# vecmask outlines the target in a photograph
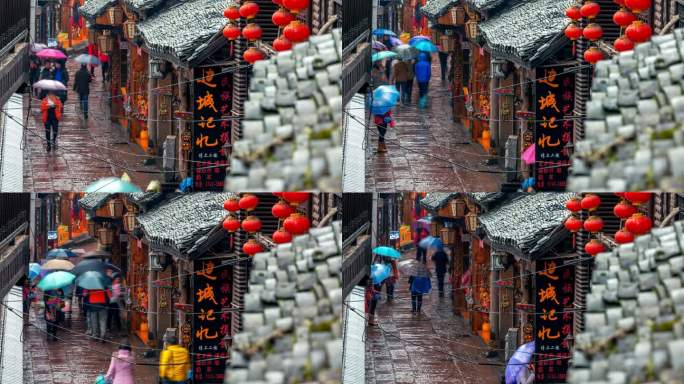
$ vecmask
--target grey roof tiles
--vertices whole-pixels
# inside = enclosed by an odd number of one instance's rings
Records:
[[[78,201],[82,208],[90,211],[94,211],[102,206],[114,195],[107,193],[87,193]]]
[[[118,3],[118,0],[86,0],[83,6],[79,7],[80,12],[88,21],[93,22],[96,18],[104,13],[107,8]]]
[[[421,7],[421,11],[424,15],[430,19],[435,19],[441,16],[447,12],[451,8],[459,4],[461,0],[429,0],[425,6]]]
[[[459,193],[429,193],[419,202],[422,206],[429,210],[435,211],[440,209],[451,201],[451,200],[459,195]]]

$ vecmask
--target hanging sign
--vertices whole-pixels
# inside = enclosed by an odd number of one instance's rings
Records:
[[[557,260],[537,260],[536,265],[535,284],[535,315],[534,330],[535,352],[535,383],[557,383],[566,381],[570,352],[567,339],[572,336],[573,328],[573,317],[574,283],[575,269],[574,264],[557,264]]]
[[[194,93],[193,107],[194,112],[192,125],[193,129],[192,152],[193,186],[195,190],[211,190],[222,191],[224,187],[224,182],[228,158],[224,145],[230,142],[232,97],[232,75],[228,73],[221,73],[221,67],[195,68]]]
[[[191,347],[193,354],[193,377],[195,382],[208,383],[224,383],[225,364],[228,354],[223,338],[230,334],[231,322],[231,313],[226,310],[231,307],[232,293],[232,267],[228,266],[217,267],[214,260],[194,260],[193,289],[194,294],[192,321],[193,325]]]
[[[575,75],[562,66],[537,68],[535,88],[536,92],[535,153],[535,170],[536,190],[565,190],[570,159],[567,147],[573,140],[573,131],[574,91]]]
[[[390,240],[394,240],[399,239],[400,236],[399,231],[390,231],[389,238]]]

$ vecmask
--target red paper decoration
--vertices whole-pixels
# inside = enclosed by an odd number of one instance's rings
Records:
[[[565,13],[566,16],[574,21],[579,21],[582,17],[580,9],[580,7],[576,5],[574,5],[565,10],[567,11]]]
[[[624,198],[631,202],[633,204],[638,206],[639,205],[643,203],[647,202],[651,199],[652,193],[648,192],[624,192],[623,194]]]
[[[262,60],[265,58],[265,54],[260,50],[254,47],[250,47],[243,53],[243,57],[245,61],[251,64],[252,64],[257,61]]]
[[[308,26],[296,20],[294,20],[283,29],[283,35],[289,40],[294,43],[302,42],[309,38],[310,32]]]
[[[302,203],[307,201],[309,197],[309,193],[307,192],[283,192],[280,194],[280,198],[281,197],[289,203],[294,206],[296,206]]]
[[[258,232],[261,230],[262,224],[261,220],[255,216],[247,216],[242,222],[241,227],[245,232],[252,233]]]
[[[598,195],[594,194],[588,194],[583,197],[581,201],[581,205],[582,209],[590,211],[596,210],[600,204],[602,202],[601,201]]]
[[[652,1],[650,0],[624,0],[624,5],[631,9],[634,13],[639,13],[646,10],[650,9]]]
[[[243,246],[243,252],[250,256],[252,256],[255,254],[263,251],[263,247],[257,242],[253,239],[249,239]]]
[[[224,200],[223,207],[224,209],[230,212],[235,212],[239,210],[240,209],[239,205],[239,201],[238,199],[233,197],[234,198],[230,198],[225,201]]]
[[[278,229],[278,230],[274,232],[272,236],[272,240],[277,244],[279,244],[288,243],[292,241],[292,234],[282,229]]]
[[[637,208],[634,206],[624,201],[623,201],[615,205],[613,212],[618,218],[622,219],[626,219],[630,217],[637,212]]]
[[[629,39],[635,43],[639,43],[644,42],[650,39],[652,35],[652,30],[650,26],[646,24],[639,20],[636,20],[630,25],[625,29],[625,34]]]
[[[259,200],[257,196],[252,194],[245,194],[240,198],[239,202],[239,206],[240,208],[249,212],[255,209],[259,202]]]
[[[625,223],[625,227],[627,230],[635,235],[639,235],[647,233],[651,230],[652,226],[652,222],[650,218],[641,213],[634,213]]]
[[[233,232],[237,231],[240,227],[240,222],[236,217],[232,216],[229,216],[224,220],[222,225],[225,230],[232,233]]]
[[[283,9],[280,9],[273,13],[272,18],[273,25],[274,24],[278,26],[283,27],[287,25],[294,20],[295,20],[295,17],[289,12]]]
[[[592,256],[596,256],[597,254],[605,251],[605,245],[600,242],[596,239],[592,239],[592,240],[588,242],[585,246],[585,252],[591,255]]]
[[[586,18],[591,19],[595,18],[599,13],[600,11],[600,7],[598,3],[592,2],[590,1],[586,3],[580,8],[580,12],[581,16]]]
[[[635,237],[634,234],[624,229],[620,229],[622,230],[618,230],[615,234],[614,239],[618,244],[622,244],[629,243],[633,242]]]
[[[259,7],[258,4],[252,1],[248,1],[240,6],[239,11],[240,16],[241,16],[249,20],[255,17],[259,11]]]
[[[595,23],[592,23],[588,25],[583,29],[583,35],[587,40],[594,41],[599,40],[603,35],[603,30],[601,26]]]
[[[575,41],[582,37],[583,29],[575,24],[571,23],[565,28],[564,33],[567,38],[572,41]]]
[[[285,8],[288,8],[291,12],[295,13],[299,13],[301,11],[305,9],[309,6],[309,0],[281,0],[282,4]]]
[[[223,32],[223,36],[227,39],[233,41],[240,37],[241,32],[240,28],[233,24],[229,24],[224,27]]]
[[[298,213],[292,213],[283,223],[284,229],[294,235],[299,235],[307,232],[310,226],[308,218]]]
[[[603,221],[600,217],[596,216],[591,216],[586,220],[584,221],[583,228],[587,231],[591,233],[595,233],[600,231],[602,230],[604,225]]]
[[[634,44],[631,40],[624,36],[621,36],[615,40],[614,45],[615,50],[619,52],[623,52],[631,50],[634,48]]]
[[[565,207],[570,211],[574,213],[578,212],[582,210],[581,201],[581,199],[577,197],[572,198],[566,202]]]
[[[616,12],[613,16],[613,22],[619,26],[626,27],[636,20],[636,16],[631,12],[625,9],[621,9]]]
[[[274,204],[271,210],[273,216],[278,218],[281,219],[287,218],[290,214],[294,213],[294,209],[283,201],[281,201],[275,204]]]
[[[578,218],[574,216],[570,216],[565,220],[564,225],[567,230],[573,233],[577,232],[581,229],[583,224],[581,219]]]
[[[235,5],[231,5],[226,8],[223,12],[224,17],[230,20],[236,20],[240,18],[239,8]]]
[[[289,40],[282,36],[280,36],[274,40],[272,45],[274,49],[275,50],[279,52],[290,50],[292,48],[292,44]]]

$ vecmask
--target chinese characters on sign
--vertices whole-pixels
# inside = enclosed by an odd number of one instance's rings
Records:
[[[193,281],[194,298],[193,303],[193,328],[191,333],[193,358],[193,376],[197,382],[208,383],[222,383],[224,378],[225,359],[229,356],[222,338],[230,334],[231,313],[226,310],[231,309],[232,293],[232,267],[225,266],[219,267],[218,261],[210,260],[196,260]]]
[[[222,73],[220,67],[195,68],[194,96],[195,94],[193,123],[192,152],[193,186],[195,190],[223,190],[225,175],[225,168],[228,164],[228,157],[224,144],[230,141],[231,123],[230,119],[232,104],[232,74]]]
[[[535,287],[536,306],[534,335],[535,347],[535,383],[550,383],[565,382],[570,354],[567,338],[572,336],[573,328],[574,272],[574,265],[563,265],[561,260],[538,260],[536,264]]]
[[[568,166],[570,163],[567,145],[572,143],[574,126],[573,114],[574,108],[574,73],[568,73],[564,66],[537,68],[536,77],[536,117],[534,141],[536,146],[535,171],[536,188],[540,190],[565,190]]]

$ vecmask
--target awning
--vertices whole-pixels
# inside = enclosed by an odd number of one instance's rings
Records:
[[[447,204],[453,199],[457,197],[460,193],[429,193],[420,201],[420,205],[429,211],[436,212]]]
[[[570,21],[564,14],[566,9],[573,4],[573,0],[534,0],[519,3],[509,7],[508,6],[479,24],[479,28],[486,43],[495,58],[505,59],[526,67],[534,67],[547,59],[568,42],[562,31]]]
[[[429,19],[433,21],[445,14],[448,10],[460,3],[460,0],[429,0],[426,5],[420,8],[421,12]]]
[[[507,2],[507,0],[465,0],[465,2],[471,10],[481,13],[485,13],[494,10],[503,4]]]
[[[92,214],[96,210],[104,205],[114,194],[104,193],[87,193],[79,201],[80,206],[87,211]]]
[[[79,7],[80,13],[91,23],[95,24],[95,19],[104,13],[109,7],[117,4],[119,0],[86,0],[83,6]]]

